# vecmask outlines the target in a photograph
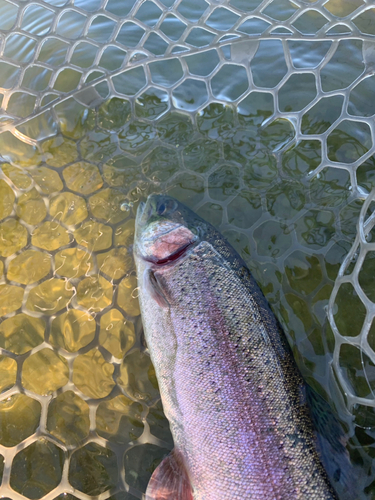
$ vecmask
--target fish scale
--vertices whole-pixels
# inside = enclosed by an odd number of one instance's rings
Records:
[[[213,228],[207,225],[209,229],[203,240],[188,250],[184,256],[163,266],[154,265],[136,256],[138,276],[147,276],[147,270],[151,269],[157,284],[169,306],[164,308],[154,299],[145,279],[140,279],[140,302],[146,337],[158,379],[165,413],[170,423],[176,449],[181,453],[193,488],[195,500],[294,499],[326,500],[336,498],[317,453],[314,432],[303,390],[304,384],[282,332],[255,282],[235,252]]]

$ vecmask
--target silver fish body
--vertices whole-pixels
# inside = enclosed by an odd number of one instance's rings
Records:
[[[159,384],[164,411],[169,421],[178,459],[166,473],[161,465],[155,472],[146,495],[147,499],[244,500],[329,500],[337,498],[317,453],[313,426],[304,395],[304,384],[283,333],[256,283],[239,256],[216,230],[181,204],[165,196],[152,195],[138,210],[136,225],[135,255],[139,284],[141,309],[146,339]],[[179,474],[192,489],[185,494],[177,492]]]

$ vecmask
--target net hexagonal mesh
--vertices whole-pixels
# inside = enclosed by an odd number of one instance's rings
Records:
[[[218,227],[247,261],[285,330],[305,379],[337,409],[346,432],[347,447],[352,463],[361,469],[362,483],[358,498],[373,498],[375,487],[372,463],[375,447],[375,408],[374,246],[372,242],[375,175],[374,149],[375,9],[371,2],[359,0],[263,0],[139,0],[56,0],[44,1],[0,0],[0,139],[2,162],[0,166],[0,458],[1,496],[16,499],[94,498],[123,500],[141,498],[153,469],[173,445],[161,406],[154,371],[143,345],[131,248],[137,202],[152,192],[170,192]]]

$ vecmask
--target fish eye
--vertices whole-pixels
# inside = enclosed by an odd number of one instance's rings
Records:
[[[160,215],[164,215],[167,213],[172,213],[177,207],[177,203],[173,200],[166,200],[168,201],[161,202],[158,206],[156,210],[157,214]]]
[[[163,215],[165,213],[167,209],[167,205],[164,203],[162,203],[158,206],[157,210],[157,214],[159,215]]]

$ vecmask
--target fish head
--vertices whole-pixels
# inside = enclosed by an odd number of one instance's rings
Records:
[[[135,239],[134,250],[138,257],[155,264],[164,264],[172,262],[180,258],[187,250],[201,241],[208,224],[187,207],[170,196],[153,194],[148,197],[146,203],[142,202],[139,206],[137,212],[135,228]]]

